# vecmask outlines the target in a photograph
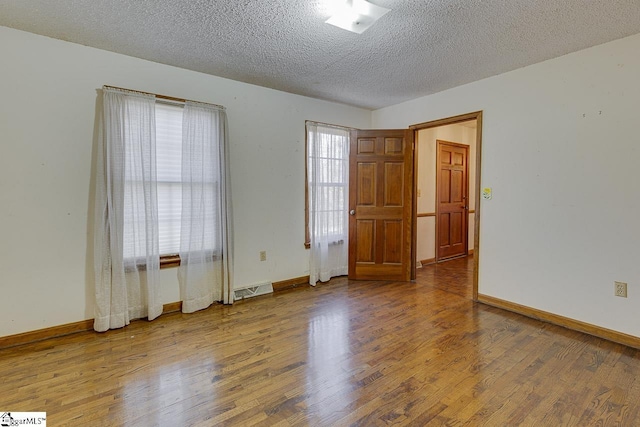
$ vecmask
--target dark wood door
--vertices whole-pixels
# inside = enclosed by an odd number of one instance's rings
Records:
[[[412,226],[413,148],[413,130],[358,130],[351,133],[349,203],[349,279],[369,279],[407,281],[411,279],[412,261]]]
[[[437,148],[437,242],[437,260],[467,255],[468,224],[468,146],[437,140]]]

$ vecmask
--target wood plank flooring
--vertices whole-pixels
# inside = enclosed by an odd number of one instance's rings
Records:
[[[472,259],[462,259],[420,268],[416,283],[350,282],[342,277],[326,284],[258,297],[188,315],[178,313],[163,316],[152,322],[138,321],[125,328],[101,334],[91,332],[0,350],[0,411],[47,411],[48,426],[376,426],[380,425],[449,426],[640,426],[640,351],[470,301],[471,297]]]

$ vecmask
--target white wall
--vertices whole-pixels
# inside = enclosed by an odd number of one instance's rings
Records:
[[[312,99],[184,70],[0,27],[0,237],[0,336],[8,335],[93,318],[92,230],[88,218],[92,218],[92,162],[97,90],[105,84],[226,105],[229,116],[235,232],[236,287],[267,281],[278,281],[308,274],[308,254],[304,247],[304,121],[308,119],[368,129],[372,123],[370,111]],[[179,301],[176,269],[162,270],[163,302]],[[259,262],[260,250],[267,250],[267,262]]]
[[[375,128],[395,128],[480,110],[484,111],[482,146],[482,186],[493,187],[493,199],[481,203],[479,293],[484,294],[640,337],[640,230],[637,219],[640,212],[640,141],[636,130],[640,109],[640,34],[405,103],[374,111],[373,118]],[[628,299],[613,296],[614,280],[629,282]]]
[[[372,126],[370,111],[306,98],[132,58],[0,27],[0,253],[0,337],[94,317],[90,214],[96,90],[106,84],[222,104],[229,110],[236,238],[236,287],[268,280],[275,281],[308,274],[308,255],[304,248],[304,119],[365,128]],[[482,203],[479,292],[640,337],[640,230],[636,219],[640,211],[639,140],[635,130],[640,108],[640,34],[372,113],[374,127],[395,128],[483,109],[482,185],[493,187],[494,199]],[[174,268],[162,272],[164,303],[178,300]],[[613,297],[613,280],[629,282],[629,298]],[[267,250],[268,262],[258,262],[259,250]]]

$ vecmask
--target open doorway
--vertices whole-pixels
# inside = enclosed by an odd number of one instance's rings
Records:
[[[458,269],[469,274],[470,282],[470,296],[477,301],[478,287],[479,210],[482,113],[477,112],[411,126],[415,133],[416,143],[414,185],[416,213],[414,232],[414,251],[417,266],[437,264],[440,269],[452,269],[452,274]]]

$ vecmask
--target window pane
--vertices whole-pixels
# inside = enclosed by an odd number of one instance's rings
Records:
[[[159,247],[160,254],[164,255],[178,253],[180,242],[181,214],[182,204],[182,183],[176,183],[158,182],[157,188],[158,200]]]
[[[157,178],[159,182],[181,182],[182,136],[182,108],[178,106],[156,103],[156,150],[157,172]]]

